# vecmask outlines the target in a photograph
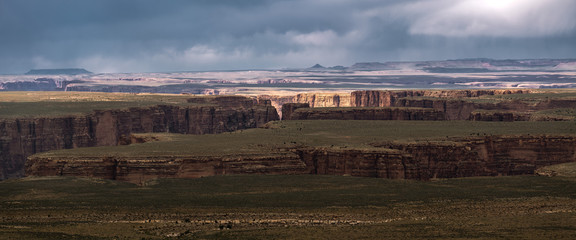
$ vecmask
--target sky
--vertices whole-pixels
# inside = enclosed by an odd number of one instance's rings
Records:
[[[317,63],[327,66],[349,66],[357,62],[370,62],[436,60],[467,58],[522,59],[531,58],[576,58],[576,1],[572,0],[168,0],[0,0],[0,74],[16,74],[39,68],[83,68],[95,72],[153,72],[292,68],[309,67]]]

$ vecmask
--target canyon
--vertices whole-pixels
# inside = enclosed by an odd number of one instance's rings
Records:
[[[558,99],[550,98],[535,99],[528,98],[524,99],[511,97],[507,99],[501,96],[512,95],[518,95],[539,94],[543,91],[531,90],[405,90],[403,91],[355,91],[350,94],[349,102],[336,101],[332,99],[329,103],[336,102],[340,104],[326,104],[330,108],[320,109],[311,104],[306,105],[305,101],[297,103],[287,103],[281,107],[284,120],[303,120],[307,119],[314,120],[322,119],[365,120],[464,120],[487,121],[554,121],[571,120],[558,116],[546,117],[535,114],[539,111],[557,109],[576,109],[576,98],[571,97]],[[333,98],[343,99],[338,95],[333,94]],[[337,108],[348,105],[353,108]],[[270,98],[273,104],[277,99]]]
[[[190,106],[159,105],[148,107],[135,107],[126,109],[108,110],[97,110],[88,115],[53,117],[2,119],[0,125],[0,179],[19,177],[24,176],[24,165],[27,157],[33,154],[52,150],[84,147],[105,146],[114,146],[125,143],[129,140],[132,133],[158,132],[167,132],[187,134],[212,134],[243,129],[259,127],[270,121],[278,120],[278,115],[275,108],[265,101],[257,102],[250,98],[234,96],[224,96],[215,98],[189,98]]]
[[[302,144],[291,147],[275,147],[260,153],[205,155],[131,157],[115,156],[94,156],[76,157],[63,155],[47,157],[35,154],[54,150],[101,146],[113,146],[147,142],[133,134],[147,133],[215,134],[265,126],[269,122],[281,119],[275,106],[281,106],[282,120],[400,120],[439,121],[463,120],[507,122],[514,121],[566,121],[572,118],[552,117],[532,117],[537,111],[559,108],[576,108],[576,99],[570,96],[537,98],[482,98],[520,95],[541,94],[541,90],[403,90],[399,91],[356,91],[349,93],[304,93],[291,96],[278,96],[268,95],[253,97],[231,96],[189,97],[186,105],[163,104],[144,107],[133,107],[122,109],[96,110],[91,113],[71,116],[8,118],[0,120],[0,179],[15,178],[25,176],[87,176],[141,183],[156,178],[191,178],[227,174],[328,174],[426,180],[436,178],[533,174],[537,168],[552,164],[575,161],[573,132],[566,132],[567,136],[527,135],[514,136],[494,135],[484,138],[468,138],[425,143],[379,144],[373,141],[368,149],[360,148],[313,147]]]

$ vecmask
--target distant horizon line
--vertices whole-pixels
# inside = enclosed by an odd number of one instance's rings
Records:
[[[141,73],[162,73],[207,72],[223,72],[246,71],[272,71],[295,70],[309,69],[317,65],[324,67],[321,63],[317,63],[309,67],[294,67],[272,68],[249,68],[227,69],[218,69],[196,70],[184,70],[162,71],[131,72],[92,72],[83,67],[73,67],[51,68],[32,68],[27,72],[36,71],[70,70],[82,70],[90,72],[85,74],[118,74]],[[437,60],[411,60],[389,61],[365,61],[357,62],[349,66],[339,65],[330,66],[325,68],[338,67],[342,67],[349,68],[357,64],[368,63],[380,63],[384,64],[389,63],[407,63],[430,62],[457,61],[473,61],[482,60],[505,61],[516,60],[514,61],[531,60],[551,60],[576,61],[576,57],[572,58],[496,58],[476,57],[471,58],[461,58]],[[25,75],[28,73],[0,73],[0,75]]]

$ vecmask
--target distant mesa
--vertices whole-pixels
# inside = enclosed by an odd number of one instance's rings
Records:
[[[74,75],[87,74],[91,74],[93,73],[82,68],[66,68],[64,69],[33,69],[27,72],[26,75]]]
[[[312,69],[325,69],[325,67],[319,64],[315,64],[315,65],[310,68]]]
[[[394,70],[398,69],[394,66],[394,63],[390,63],[370,62],[360,62],[362,63],[357,63],[351,66],[351,69],[356,70]]]
[[[432,73],[480,73],[491,72],[491,70],[486,68],[469,68],[453,67],[455,68],[447,67],[428,67],[423,69],[424,71]]]
[[[325,67],[325,66],[319,64],[315,64],[315,65],[307,69],[310,70],[314,71],[323,70],[336,70],[343,71],[347,69],[346,67],[338,65],[338,66],[329,67]]]
[[[346,67],[338,65],[336,66],[330,67],[330,69],[335,70],[346,70]]]

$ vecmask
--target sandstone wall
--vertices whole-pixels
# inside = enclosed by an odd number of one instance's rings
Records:
[[[61,117],[26,119],[0,119],[0,179],[24,176],[24,165],[27,157],[35,153],[53,150],[81,147],[102,146],[113,146],[128,140],[131,133],[159,132],[166,132],[190,134],[201,134],[218,133],[262,126],[267,122],[279,119],[276,109],[269,105],[256,104],[253,100],[242,97],[220,97],[212,100],[217,105],[181,106],[163,105],[150,107],[100,111],[84,116]],[[207,101],[200,99],[192,99],[191,101]]]
[[[231,174],[307,174],[306,165],[294,154],[286,152],[269,155],[249,155],[245,156],[237,155],[233,156],[211,157],[196,156],[178,157],[147,157],[143,158],[125,157],[94,157],[76,158],[70,157],[48,158],[34,158],[28,163],[26,168],[27,174],[37,176],[84,176],[124,181],[140,184],[152,179],[161,178],[195,178],[209,176]]]
[[[417,90],[395,91],[375,91],[369,90],[367,91],[356,91],[351,93],[351,105],[355,107],[384,107],[397,106],[395,102],[399,99],[409,97],[422,97],[445,98],[462,98],[477,97],[487,95],[521,94],[531,92],[528,90]]]
[[[27,164],[27,174],[39,176],[63,175],[68,176],[86,176],[127,181],[135,183],[142,183],[147,180],[162,177],[190,178],[228,174],[304,174],[343,175],[397,179],[408,179],[427,180],[435,178],[449,178],[460,177],[517,175],[534,174],[535,170],[541,167],[559,163],[576,162],[576,138],[559,136],[488,136],[468,139],[458,139],[448,142],[385,143],[375,144],[373,149],[319,148],[301,147],[290,149],[279,149],[277,153],[265,155],[261,154],[215,157],[202,156],[176,157],[167,156],[144,158],[112,157],[90,157],[78,159],[65,156],[51,158],[35,157],[30,159]]]
[[[282,119],[293,119],[290,117],[287,118],[283,116],[283,110],[284,104],[297,103],[308,104],[310,108],[329,107],[402,107],[431,108],[435,110],[443,112],[446,120],[470,120],[497,121],[499,117],[472,116],[473,112],[479,109],[509,111],[513,110],[516,111],[540,110],[555,107],[576,107],[576,101],[566,100],[551,100],[534,106],[518,101],[509,101],[497,104],[483,103],[474,103],[466,101],[464,98],[477,97],[488,95],[522,94],[532,92],[529,90],[401,90],[393,91],[370,90],[366,91],[355,91],[349,94],[317,93],[307,93],[290,96],[281,96],[261,95],[256,98],[270,100],[272,105],[282,112]],[[427,97],[431,99],[412,99],[409,97]],[[287,113],[294,112],[290,109]],[[525,118],[517,118],[520,120]]]
[[[528,90],[445,90],[441,91],[427,90],[415,91],[360,91],[352,92],[352,105],[358,107],[407,107],[428,108],[443,112],[446,120],[465,120],[488,121],[526,121],[530,120],[531,113],[538,111],[557,108],[576,108],[576,100],[572,99],[553,99],[534,103],[517,100],[509,100],[496,103],[476,102],[466,101],[465,98],[487,95],[520,94],[531,92]],[[430,99],[414,99],[409,97],[435,97]],[[493,113],[479,112],[476,110],[486,110],[493,111]]]
[[[384,108],[339,108],[335,109],[317,108],[306,108],[304,107],[293,109],[294,106],[290,104],[285,104],[284,107],[293,110],[283,118],[286,120],[325,120],[329,119],[336,120],[421,120],[434,121],[445,120],[445,116],[443,112],[437,111],[433,109],[415,108],[392,108],[388,107]]]
[[[452,143],[439,143],[429,142],[405,144],[390,143],[378,146],[403,151],[405,169],[409,175],[417,179],[446,178],[459,177],[482,176],[520,175],[533,174],[535,170],[541,167],[556,164],[576,161],[576,138],[559,136],[511,136],[507,137],[493,136],[489,136],[481,138],[457,140]]]
[[[282,119],[285,120],[291,120],[293,119],[292,115],[297,109],[304,108],[310,108],[310,105],[307,103],[289,103],[282,105]]]
[[[278,111],[282,113],[281,117],[283,117],[283,105],[290,103],[298,103],[307,104],[311,107],[351,107],[351,95],[348,93],[302,93],[297,95],[287,96],[261,95],[256,97],[258,99],[265,99],[271,101],[271,105],[275,107]]]

